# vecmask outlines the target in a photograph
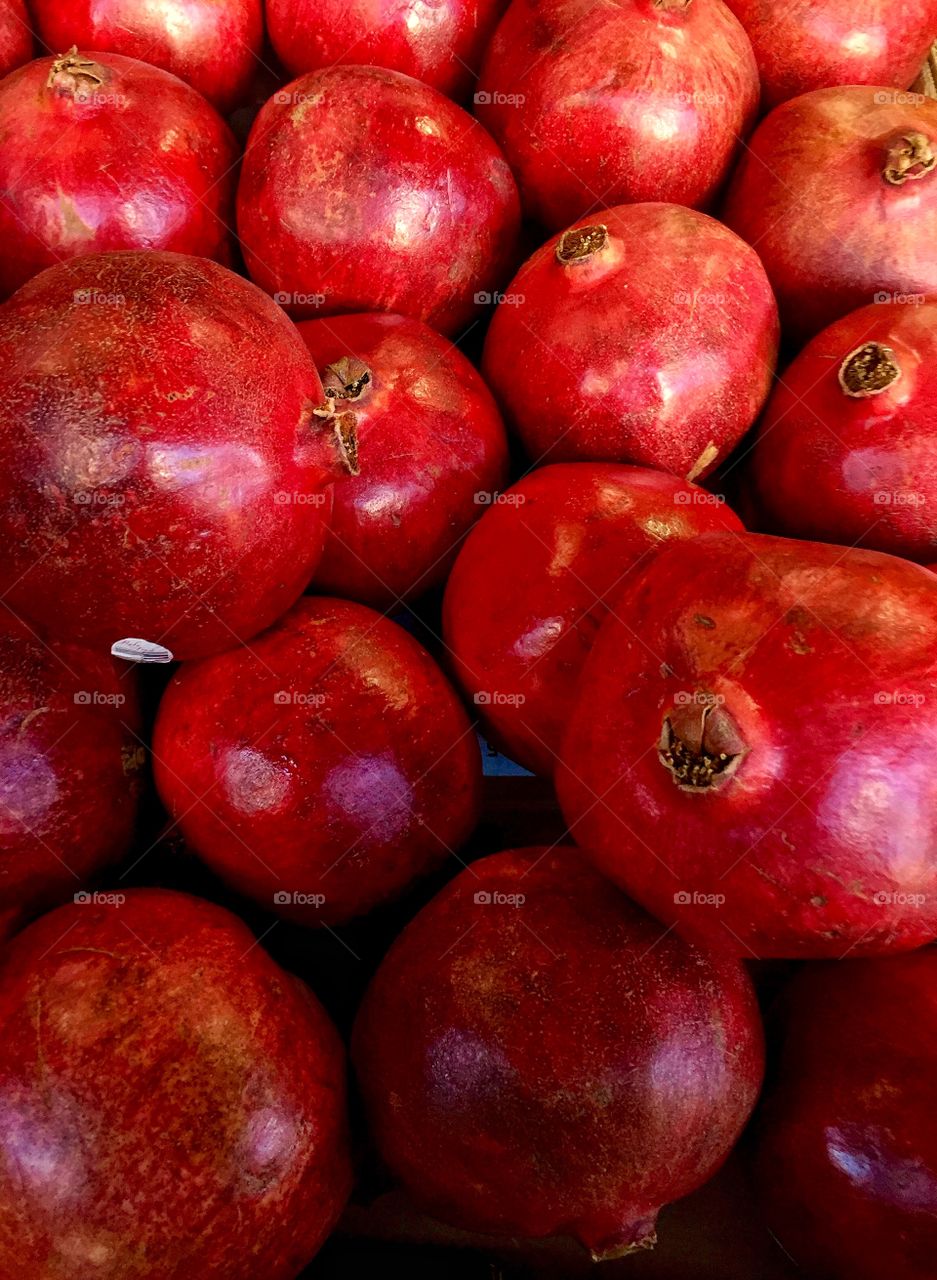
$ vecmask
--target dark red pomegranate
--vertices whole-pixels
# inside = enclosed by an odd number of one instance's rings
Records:
[[[937,102],[921,95],[863,86],[820,89],[783,104],[764,120],[753,135],[730,184],[724,208],[725,222],[758,249],[776,293],[785,333],[800,343],[840,317],[881,297],[937,293],[937,258],[932,251],[937,219]]]
[[[14,69],[29,61],[33,57],[34,47],[33,35],[24,0],[0,0],[0,76],[4,76]]]
[[[274,964],[241,921],[217,906],[184,894],[132,889],[124,894],[95,895],[46,916],[17,937],[0,958],[0,1272],[30,1280],[130,1280],[292,1280],[319,1248],[341,1211],[351,1185],[345,1121],[343,1052],[337,1034],[317,1000],[298,980]]]
[[[480,125],[437,91],[402,74],[373,67],[336,66],[307,74],[274,96],[261,111],[249,138],[238,195],[238,226],[250,275],[296,316],[328,315],[348,311],[394,311],[416,318],[445,333],[457,333],[476,317],[514,265],[519,221],[519,203],[515,183],[502,154]]]
[[[214,263],[175,254],[127,252],[84,257],[46,271],[28,283],[0,311],[0,531],[4,544],[0,584],[10,605],[40,625],[101,650],[128,636],[165,644],[179,657],[199,656],[244,641],[280,616],[306,587],[323,548],[332,476],[341,470],[335,426],[315,416],[325,397],[311,359],[293,325],[262,291]]]
[[[713,533],[665,548],[617,602],[586,663],[557,771],[558,792],[571,830],[601,868],[663,922],[747,956],[801,958],[871,955],[916,947],[937,937],[937,778],[930,766],[930,747],[937,744],[937,579],[922,567],[880,553],[748,534]]]
[[[715,496],[663,472],[603,463],[552,465],[533,471],[495,501],[465,542],[448,581],[443,612],[444,635],[458,679],[475,704],[489,736],[513,759],[537,773],[552,774],[562,735],[574,703],[575,686],[598,627],[627,582],[665,542],[717,529],[743,529],[740,520]]]
[[[7,295],[37,273],[69,258],[107,250],[132,249],[172,250],[225,261],[229,260],[237,148],[231,131],[205,100],[174,76],[142,62],[112,54],[90,55],[74,52],[58,59],[38,59],[0,83],[0,171],[4,187],[0,201],[0,291]]]
[[[384,608],[444,582],[464,535],[507,481],[508,451],[504,427],[491,394],[468,360],[449,342],[418,321],[382,312],[300,322],[299,329],[319,371],[333,418],[346,421],[356,434],[363,472],[344,482],[336,493],[326,547],[313,581],[318,589]]]
[[[770,390],[777,355],[778,323],[774,298],[757,254],[724,227],[704,214],[670,204],[641,204],[607,210],[550,240],[525,263],[509,286],[492,320],[484,351],[483,371],[535,463],[577,460],[626,461],[663,469],[695,479],[710,472],[753,423]]]
[[[400,894],[415,878],[440,864],[468,838],[477,820],[480,791],[480,753],[467,716],[433,659],[401,628],[358,603],[307,596],[275,626],[249,646],[179,670],[164,694],[154,734],[154,769],[160,795],[190,846],[236,889],[289,918],[311,925],[344,921]]]
[[[470,865],[415,918],[393,946],[367,992],[353,1035],[354,1060],[378,1150],[419,1206],[456,1226],[510,1236],[572,1235],[601,1259],[654,1244],[657,1210],[700,1185],[722,1165],[755,1102],[762,1074],[762,1028],[749,980],[740,963],[697,950],[647,916],[567,849],[533,848],[497,854]]]
[[[372,65],[403,72],[455,98],[465,97],[477,74],[486,45],[507,0],[377,0],[266,0],[266,15],[271,42],[284,66],[294,75],[343,63]]]
[[[694,206],[708,205],[728,174],[739,143],[754,124],[759,96],[758,74],[751,45],[739,22],[719,0],[513,0],[489,47],[475,97],[479,117],[503,148],[518,181],[526,212],[555,232],[599,208],[635,201],[659,200]]]
[[[907,88],[917,77],[932,42],[937,38],[937,3],[933,0],[830,0],[784,0],[724,0],[743,25],[753,45],[761,79],[763,104],[768,108],[810,90],[834,86],[866,84]]]
[[[937,302],[917,305],[894,303],[865,307],[838,321],[812,340],[785,372],[770,399],[751,460],[754,502],[762,526],[775,532],[848,545],[857,544],[927,562],[937,556]]]
[[[113,52],[136,58],[167,70],[186,81],[224,112],[232,110],[244,98],[263,50],[263,0],[160,0],[157,5],[150,0],[30,0],[42,39],[52,50],[63,51],[76,44],[81,49]]]
[[[786,1036],[775,1082],[762,1115],[759,1136],[758,1171],[767,1222],[803,1274],[825,1280],[932,1280],[937,1252],[937,1125],[933,1104],[933,1082],[937,1066],[937,951],[930,948],[912,955],[806,968],[786,992]]]

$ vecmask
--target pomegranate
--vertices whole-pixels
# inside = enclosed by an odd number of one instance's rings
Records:
[[[696,206],[709,204],[727,176],[740,141],[754,125],[759,97],[758,73],[751,45],[740,23],[719,0],[513,0],[488,49],[476,96],[478,115],[502,147],[518,180],[526,213],[556,231],[599,208],[630,202],[658,200]]]
[[[446,340],[418,321],[381,312],[301,322],[299,330],[318,367],[333,418],[351,420],[366,471],[343,483],[336,494],[326,548],[314,579],[317,588],[383,608],[445,582],[460,540],[507,480],[508,452],[503,423],[489,391],[468,360]]]
[[[256,1280],[292,1280],[317,1250],[337,1219],[351,1185],[345,1123],[343,1052],[337,1034],[315,996],[267,957],[245,925],[223,909],[188,895],[156,890],[131,890],[124,894],[95,894],[52,913],[19,934],[0,957],[0,1272],[30,1280],[130,1280]]]
[[[728,225],[757,248],[776,293],[786,334],[799,343],[852,310],[889,294],[899,297],[937,292],[937,259],[932,252],[937,220],[937,102],[917,94],[863,86],[820,89],[780,105],[760,124],[741,160],[727,192],[723,216]]]
[[[217,264],[176,254],[127,252],[82,257],[48,270],[25,285],[0,311],[0,531],[4,544],[0,583],[9,605],[48,630],[99,648],[130,636],[166,645],[179,657],[197,656],[236,644],[273,622],[303,592],[323,548],[332,476],[340,467],[336,427],[313,415],[325,398],[309,354],[287,318],[262,292]]]
[[[690,935],[761,959],[871,955],[916,947],[937,937],[937,783],[928,759],[937,738],[937,581],[927,569],[880,553],[750,534],[711,533],[665,548],[617,601],[586,663],[557,771],[558,791],[569,828],[607,874],[668,925],[676,923]]]
[[[234,109],[246,95],[263,47],[263,0],[160,0],[157,5],[150,0],[29,0],[43,40],[49,48],[62,51],[76,44],[80,49],[118,53],[162,67],[188,83],[225,113]]]
[[[484,348],[483,371],[534,462],[575,460],[626,461],[664,469],[695,479],[709,473],[753,423],[770,390],[777,355],[778,319],[772,292],[757,255],[728,230],[704,214],[670,204],[642,204],[608,210],[550,240],[521,267],[496,310]]]
[[[536,773],[552,774],[564,728],[574,704],[576,682],[598,627],[627,581],[666,541],[716,529],[742,529],[742,524],[718,497],[663,472],[603,463],[555,464],[534,471],[500,497],[468,536],[447,584],[443,616],[444,634],[460,684],[475,702],[490,739],[501,744],[510,757]]]
[[[4,76],[14,69],[26,63],[33,57],[34,47],[33,35],[25,5],[24,0],[0,0],[0,76]]]
[[[774,0],[724,0],[743,25],[753,45],[761,78],[763,103],[767,109],[807,91],[838,85],[870,84],[906,88],[914,82],[937,34],[937,2],[933,0],[868,0],[823,0],[786,0],[782,6]]]
[[[191,848],[238,891],[303,924],[335,923],[359,915],[402,892],[416,877],[437,866],[469,836],[477,820],[480,792],[480,755],[469,720],[442,673],[422,647],[397,625],[355,602],[307,597],[253,644],[179,670],[163,695],[154,734],[154,766],[158,792]]]
[[[937,556],[937,417],[932,406],[937,399],[937,302],[913,306],[894,303],[863,308],[838,321],[812,340],[788,368],[769,401],[752,458],[751,472],[760,523],[776,532],[849,545],[858,544],[925,561]]]
[[[937,1066],[937,951],[929,949],[910,955],[802,970],[786,994],[786,1032],[781,1061],[762,1118],[759,1136],[758,1170],[767,1219],[780,1241],[805,1274],[845,1280],[932,1280],[937,1252],[937,1122],[934,1117],[932,1084]]]
[[[63,260],[98,251],[124,249],[166,249],[226,260],[229,256],[237,151],[232,133],[210,105],[174,76],[144,63],[112,54],[91,56],[74,52],[58,59],[40,58],[0,82],[0,171],[4,180],[0,201],[0,291],[7,295],[40,271]]]
[[[519,203],[515,183],[500,151],[477,122],[437,91],[402,74],[373,67],[336,66],[307,74],[273,96],[260,113],[249,138],[238,195],[238,226],[250,275],[296,316],[328,315],[348,311],[396,311],[422,320],[444,333],[457,333],[481,314],[479,307],[513,267],[519,224]]]
[[[266,1],[266,14],[271,42],[282,62],[294,76],[340,63],[368,64],[403,72],[453,97],[462,98],[468,93],[477,73],[486,46],[507,0],[400,0],[270,0]]]
[[[380,1155],[420,1207],[460,1227],[513,1236],[572,1235],[601,1259],[654,1244],[657,1210],[701,1185],[723,1164],[756,1099],[762,1072],[762,1029],[749,979],[738,962],[706,953],[669,933],[580,861],[574,849],[534,848],[495,854],[469,866],[417,915],[389,952],[366,994],[354,1031],[353,1057]]]

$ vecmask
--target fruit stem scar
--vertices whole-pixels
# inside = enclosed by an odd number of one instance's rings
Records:
[[[569,265],[576,262],[584,261],[604,249],[608,241],[608,229],[603,223],[569,230],[562,234],[556,246],[556,259],[563,265]]]
[[[909,180],[922,179],[937,166],[937,157],[930,139],[920,132],[909,132],[893,136],[886,144],[886,163],[882,173],[885,181],[892,185],[901,186]]]
[[[103,84],[103,77],[100,66],[94,62],[86,59],[79,55],[77,46],[73,45],[66,54],[56,58],[51,67],[46,84],[47,89],[55,87],[58,76],[64,74],[76,80],[83,79],[95,85]]]
[[[676,785],[683,791],[700,791],[718,787],[734,773],[744,755],[744,751],[719,750],[710,733],[709,718],[714,708],[711,704],[703,707],[700,719],[699,742],[695,745],[677,732],[670,717],[665,717],[658,747],[659,760],[670,772]]]
[[[892,348],[876,342],[868,342],[857,348],[846,356],[839,370],[839,384],[844,394],[856,398],[867,398],[881,394],[901,378],[901,370]]]

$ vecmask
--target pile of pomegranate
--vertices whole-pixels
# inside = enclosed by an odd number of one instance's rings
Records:
[[[293,1280],[393,1273],[507,1280],[937,1280],[937,360],[937,91],[926,61],[937,40],[935,0],[0,0],[0,1280]]]

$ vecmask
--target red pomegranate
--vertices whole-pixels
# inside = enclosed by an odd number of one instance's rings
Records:
[[[933,1103],[933,1081],[937,1066],[937,951],[930,948],[912,955],[806,968],[786,992],[786,1034],[773,1090],[769,1093],[759,1129],[758,1173],[767,1222],[804,1274],[838,1280],[932,1280],[937,1249],[937,1131]]]
[[[0,291],[7,295],[40,271],[67,259],[105,250],[134,249],[173,250],[225,261],[229,260],[237,149],[231,131],[207,102],[177,78],[145,63],[113,54],[90,55],[73,52],[59,59],[39,58],[0,83],[0,168],[4,187],[0,201]]]
[[[0,76],[5,76],[11,71],[27,62],[33,57],[34,47],[33,35],[24,0],[0,0]]]
[[[47,644],[4,610],[0,623],[0,912],[47,907],[79,889],[84,880],[127,851],[134,832],[141,772],[145,760],[135,680],[109,658],[70,645]]]
[[[296,316],[328,315],[348,311],[395,311],[420,319],[444,333],[457,333],[483,313],[480,309],[514,266],[520,203],[511,173],[497,146],[471,117],[437,91],[402,74],[373,67],[336,66],[307,74],[274,96],[261,111],[249,138],[238,195],[238,226],[250,275]]]
[[[402,892],[416,877],[437,866],[466,840],[476,823],[480,792],[480,755],[469,720],[448,683],[427,652],[398,625],[354,602],[306,597],[274,627],[249,646],[179,669],[163,697],[154,734],[154,768],[160,796],[192,849],[237,890],[303,924],[335,923],[359,915]]]
[[[762,1070],[762,1029],[750,983],[740,963],[697,950],[653,920],[582,863],[574,850],[537,848],[495,854],[469,866],[413,920],[391,949],[366,995],[354,1030],[353,1056],[375,1140],[382,1157],[420,1207],[457,1226],[509,1236],[571,1235],[602,1259],[654,1244],[656,1215],[662,1205],[689,1193],[717,1171],[743,1128],[759,1089]]]
[[[164,68],[192,86],[224,112],[230,111],[243,100],[263,50],[263,0],[161,0],[155,4],[150,0],[30,0],[42,40],[52,50],[65,50],[75,44],[82,49],[119,53]]]
[[[777,355],[778,323],[774,298],[757,254],[724,227],[704,214],[670,204],[641,204],[609,209],[550,240],[522,266],[497,307],[485,344],[483,372],[535,463],[573,460],[626,461],[663,469],[695,479],[710,472],[753,423],[770,390]]]
[[[930,0],[822,0],[786,0],[781,6],[774,0],[724,0],[746,29],[754,48],[762,85],[762,102],[768,109],[805,92],[830,86],[866,84],[906,88],[915,81],[932,42],[937,38],[937,2]]]
[[[933,253],[937,216],[937,102],[920,95],[866,86],[819,89],[781,105],[762,122],[750,141],[728,189],[723,215],[727,224],[758,249],[776,294],[786,335],[800,343],[847,313],[882,297],[937,293],[937,260]]]
[[[918,305],[896,304],[866,306],[837,322],[812,340],[785,372],[768,403],[752,457],[753,496],[760,524],[778,533],[850,545],[861,545],[927,562],[937,556],[937,302]]]
[[[489,736],[515,761],[546,776],[553,772],[565,726],[574,704],[576,683],[598,627],[628,580],[666,542],[717,529],[742,530],[740,520],[715,496],[663,472],[603,463],[551,465],[534,471],[497,499],[467,538],[448,581],[443,612],[444,635],[460,683],[475,703]]]
[[[293,325],[262,291],[214,263],[174,254],[127,252],[78,258],[36,276],[0,312],[0,532],[5,546],[0,579],[8,604],[50,631],[102,649],[127,636],[165,644],[179,657],[201,656],[247,639],[280,616],[305,588],[322,550],[330,499],[329,481],[341,467],[335,426],[314,416],[325,397],[311,360]]]
[[[301,322],[298,328],[317,365],[334,418],[352,420],[364,472],[343,483],[336,493],[325,551],[313,581],[321,591],[350,597],[379,608],[387,607],[444,582],[464,535],[508,478],[508,450],[503,424],[491,394],[468,360],[449,342],[418,321],[380,312]]]
[[[317,1000],[299,981],[273,963],[240,920],[217,906],[181,893],[133,889],[126,894],[94,895],[46,916],[17,937],[0,957],[0,1272],[30,1280],[190,1280],[292,1280],[318,1249],[339,1215],[351,1185],[345,1121],[343,1052],[337,1034]]]
[[[366,64],[403,72],[457,99],[466,96],[480,67],[482,55],[507,0],[367,0],[266,0],[266,14],[271,42],[284,66],[294,75],[339,64]]]
[[[513,0],[489,47],[475,97],[479,117],[503,148],[518,181],[526,213],[556,231],[602,207],[637,201],[660,200],[699,207],[710,203],[727,176],[739,143],[754,124],[759,96],[758,74],[751,45],[740,23],[719,0]]]
[[[677,923],[689,935],[759,958],[806,958],[869,955],[916,947],[937,937],[937,781],[928,763],[931,743],[937,745],[937,580],[925,568],[880,553],[750,534],[713,533],[665,548],[621,598],[601,630],[585,668],[557,770],[558,793],[571,831],[605,872],[666,924]]]

